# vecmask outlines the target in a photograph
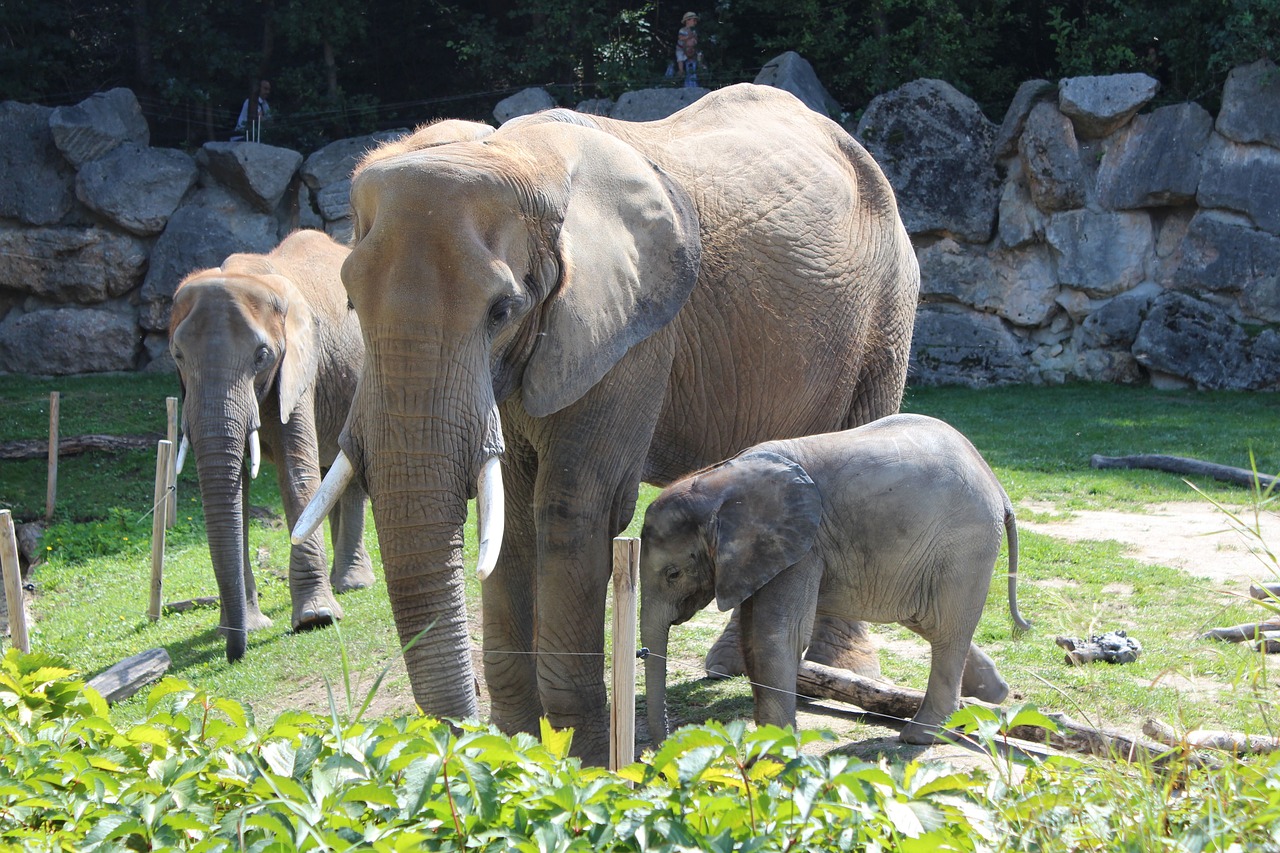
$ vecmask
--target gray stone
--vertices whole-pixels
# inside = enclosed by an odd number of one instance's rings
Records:
[[[1223,88],[1222,102],[1215,127],[1219,133],[1237,143],[1261,143],[1280,148],[1280,68],[1268,57],[1236,68],[1229,73]]]
[[[339,140],[328,144],[307,156],[300,169],[300,173],[307,187],[317,191],[340,181],[349,181],[352,171],[365,154],[385,142],[393,141],[408,134],[408,130],[396,129],[354,138]]]
[[[297,188],[298,198],[297,204],[298,210],[298,229],[310,229],[324,230],[324,220],[319,211],[319,206],[314,191],[304,183],[300,183]]]
[[[926,304],[919,306],[915,322],[908,382],[913,385],[962,385],[978,387],[1026,382],[1029,378],[1026,356],[1020,343],[997,317],[951,304]]]
[[[1269,308],[1280,271],[1280,238],[1249,226],[1244,220],[1217,212],[1200,210],[1193,217],[1178,251],[1176,262],[1172,267],[1169,285],[1180,290],[1198,292],[1252,292],[1251,311],[1264,311],[1256,317],[1271,322],[1280,321],[1280,317]]]
[[[63,308],[10,313],[0,325],[0,371],[40,375],[65,375],[132,370],[136,363],[142,336],[133,313],[94,308]]]
[[[1160,87],[1158,81],[1142,72],[1114,75],[1067,78],[1059,81],[1059,109],[1073,121],[1077,135],[1083,138],[1098,138],[1106,136],[1123,126],[1146,104],[1154,97]]]
[[[767,85],[787,91],[799,98],[804,104],[817,113],[829,117],[838,111],[838,104],[821,83],[810,63],[794,51],[787,51],[765,63],[753,82],[760,85]]]
[[[54,225],[72,210],[75,201],[73,187],[74,173],[54,144],[49,127],[50,108],[8,101],[0,103],[0,218],[17,219],[31,225]]]
[[[220,266],[228,255],[238,252],[266,253],[278,243],[276,220],[272,216],[254,211],[242,200],[219,186],[198,189],[193,198],[176,211],[154,247],[141,293],[142,305],[140,323],[145,330],[167,331],[173,291],[184,277],[195,270]],[[256,143],[237,143],[248,146]]]
[[[1245,332],[1222,311],[1209,303],[1178,292],[1166,292],[1154,301],[1141,325],[1132,350],[1137,361],[1148,369],[1188,381],[1199,389],[1245,389],[1254,383],[1248,357],[1248,341]]]
[[[604,98],[598,98],[594,99],[589,99],[579,102],[575,108],[576,112],[592,115],[604,116],[606,117],[610,115],[615,104],[614,99]]]
[[[344,220],[350,216],[350,189],[351,183],[349,179],[344,179],[326,186],[315,193],[316,206],[322,219],[328,222]]]
[[[534,87],[525,89],[498,102],[493,111],[493,115],[500,124],[504,123],[515,117],[532,114],[544,110],[554,108],[556,104],[555,100],[545,89]]]
[[[127,143],[84,165],[79,171],[76,180],[76,195],[83,204],[128,231],[143,236],[160,233],[164,228],[169,217],[196,181],[198,172],[195,162],[189,155],[174,149],[149,148]]]
[[[148,373],[157,373],[172,374],[178,372],[169,347],[168,334],[160,332],[147,332],[143,341],[143,350],[147,360],[141,370]]]
[[[1046,239],[1057,254],[1058,283],[1066,287],[1076,288],[1093,297],[1113,296],[1131,288],[1144,278],[1146,261],[1153,249],[1153,233],[1150,216],[1144,212],[1098,213],[1082,210],[1052,214],[1046,227]]]
[[[1028,116],[1035,105],[1047,99],[1056,99],[1057,86],[1046,80],[1035,79],[1022,83],[1016,92],[996,133],[993,145],[994,154],[998,158],[1004,158],[1017,153],[1019,139],[1022,134]]]
[[[937,80],[917,80],[873,99],[858,124],[857,135],[882,168],[897,194],[900,211],[907,229],[912,234],[939,233],[964,242],[985,243],[991,238],[999,199],[999,187],[992,150],[995,128],[973,101],[948,84]]]
[[[1005,252],[989,254],[983,249],[960,245],[949,239],[944,239],[918,251],[921,274],[921,299],[928,302],[953,301],[990,313],[995,313],[1020,326],[1036,326],[1045,321],[1056,309],[1057,285],[1044,248],[1023,252]]]
[[[998,211],[998,224],[997,233],[1000,241],[1005,247],[1018,248],[1044,239],[1045,217],[1032,201],[1020,161],[1013,160],[1011,169],[1002,187]]]
[[[701,87],[679,87],[675,88],[654,88],[627,92],[620,96],[609,114],[611,118],[632,121],[650,121],[666,118],[706,95],[711,90]]]
[[[209,142],[200,149],[198,159],[220,184],[238,193],[248,200],[260,211],[268,213],[276,209],[303,161],[302,154],[293,150],[252,142]]]
[[[352,221],[348,218],[325,223],[323,230],[336,241],[348,245],[352,243],[353,235],[353,226]]]
[[[1080,160],[1080,152],[1071,122],[1050,103],[1039,103],[1031,110],[1018,143],[1020,158],[1032,201],[1040,211],[1049,212],[1077,209],[1083,206],[1086,198],[1086,184]]]
[[[49,126],[56,146],[73,166],[79,167],[126,143],[131,143],[145,147],[149,145],[149,128],[136,97],[130,89],[115,88],[105,92],[97,93],[75,105],[55,108],[49,120]]]
[[[1205,150],[1202,175],[1196,200],[1201,207],[1233,210],[1247,215],[1255,225],[1280,236],[1280,204],[1276,203],[1280,195],[1280,150],[1262,145],[1241,145],[1230,141],[1218,134],[1214,134]]]
[[[1081,324],[1077,336],[1077,343],[1080,348],[1130,351],[1137,337],[1143,320],[1157,294],[1151,288],[1135,288],[1135,289],[1108,300],[1087,316]]]
[[[0,288],[8,288],[54,302],[97,303],[122,295],[138,285],[148,262],[147,246],[135,238],[97,228],[43,228],[0,228]]]
[[[1097,179],[1099,201],[1105,207],[1116,210],[1181,205],[1194,200],[1200,178],[1201,156],[1209,140],[1213,122],[1208,112],[1193,102],[1160,108],[1150,114],[1138,116],[1111,140],[1102,161]]]
[[[1275,329],[1264,329],[1251,343],[1250,351],[1251,369],[1250,390],[1273,391],[1280,390],[1280,333]]]

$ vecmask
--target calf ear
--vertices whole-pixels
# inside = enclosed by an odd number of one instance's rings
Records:
[[[271,277],[285,303],[284,328],[284,352],[278,375],[281,421],[287,424],[300,399],[314,381],[318,365],[317,338],[314,313],[299,290],[284,276],[276,275]]]
[[[724,498],[711,522],[711,545],[717,603],[722,611],[736,607],[782,571],[798,562],[812,547],[822,512],[820,491],[801,465],[776,453],[765,451],[748,451],[705,474],[713,487],[718,485]]]

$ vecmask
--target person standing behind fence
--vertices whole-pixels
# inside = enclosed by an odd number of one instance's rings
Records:
[[[689,87],[697,86],[697,80],[696,76],[699,54],[697,48],[698,39],[696,29],[698,22],[698,15],[691,11],[685,13],[682,19],[682,26],[678,33],[676,49],[676,55],[677,73],[684,78],[684,86]]]
[[[260,141],[261,124],[271,112],[267,100],[271,92],[271,85],[269,80],[263,79],[259,81],[256,97],[247,98],[242,105],[231,141]]]

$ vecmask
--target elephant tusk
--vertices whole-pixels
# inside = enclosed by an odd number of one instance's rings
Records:
[[[175,463],[175,475],[180,474],[183,469],[186,457],[189,451],[190,445],[188,437],[184,434],[181,439],[180,444]]]
[[[261,457],[260,441],[259,434],[257,430],[250,431],[249,440],[250,469],[251,479],[256,479],[259,473]]]
[[[337,503],[340,497],[354,476],[354,467],[344,453],[339,451],[316,493],[300,515],[292,531],[291,540],[294,545],[300,544],[311,536]]]
[[[491,456],[484,464],[479,475],[477,505],[479,528],[479,554],[477,564],[477,576],[483,581],[490,575],[496,565],[502,543],[505,526],[505,497],[499,456]]]

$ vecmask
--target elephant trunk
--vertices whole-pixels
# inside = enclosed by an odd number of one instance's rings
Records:
[[[656,747],[669,733],[666,711],[667,650],[670,629],[673,620],[663,607],[656,608],[649,602],[644,602],[641,615],[641,643],[648,651],[645,661],[646,704],[648,728],[652,745]]]
[[[215,447],[208,446],[214,442],[197,439],[195,446],[210,554],[219,591],[222,619],[220,627],[226,634],[227,641],[226,652],[228,660],[234,662],[244,656],[247,643],[247,604],[245,580],[246,538],[244,511],[246,482],[244,478],[243,443],[244,433],[241,429],[234,440],[221,435]]]

